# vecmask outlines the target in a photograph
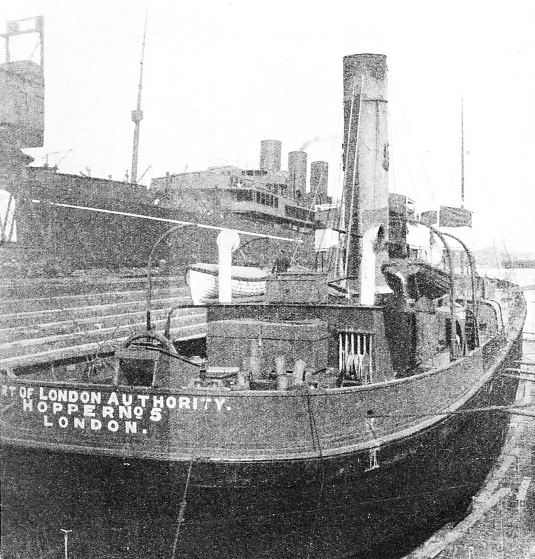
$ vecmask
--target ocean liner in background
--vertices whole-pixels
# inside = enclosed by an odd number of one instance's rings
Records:
[[[119,181],[60,173],[55,167],[31,167],[31,157],[22,153],[20,149],[44,146],[44,73],[42,48],[40,61],[11,61],[9,42],[24,33],[37,33],[43,46],[43,17],[26,20],[8,22],[7,31],[3,36],[6,42],[6,61],[0,67],[0,89],[3,101],[0,111],[0,149],[3,161],[0,188],[8,193],[7,207],[1,221],[1,244],[12,248],[22,261],[28,260],[26,254],[44,256],[65,272],[83,268],[112,269],[145,266],[156,240],[180,222],[185,224],[160,243],[153,255],[155,261],[163,260],[177,270],[197,260],[213,261],[216,232],[225,227],[248,232],[237,257],[238,264],[270,266],[280,250],[287,250],[295,264],[312,265],[316,259],[315,240],[318,248],[322,247],[320,228],[335,222],[337,213],[328,211],[332,206],[328,193],[328,163],[321,161],[311,161],[309,185],[307,154],[303,151],[288,152],[288,170],[281,170],[281,141],[265,140],[261,142],[259,169],[243,169],[233,166],[211,167],[204,171],[174,174],[153,179],[149,188],[135,182]],[[138,138],[142,114],[138,97],[138,109],[132,113]]]
[[[156,250],[155,260],[163,259],[178,268],[198,260],[212,261],[216,258],[215,239],[219,229],[226,227],[255,234],[245,236],[243,245],[254,240],[249,250],[246,245],[237,256],[238,263],[268,266],[282,248],[295,255],[296,263],[314,265],[315,253],[316,205],[330,201],[327,195],[327,162],[311,163],[310,192],[307,192],[307,154],[303,152],[289,152],[289,171],[280,170],[281,143],[274,140],[262,141],[260,169],[246,170],[231,166],[212,167],[205,171],[173,174],[153,179],[150,188],[136,184],[59,173],[53,168],[25,167],[20,181],[9,188],[16,201],[17,244],[25,248],[40,248],[73,268],[109,268],[146,266],[149,255],[158,238],[179,222],[190,223],[169,236]]]
[[[61,364],[3,371],[0,380],[0,429],[3,457],[15,471],[39,477],[44,487],[69,488],[74,494],[69,526],[87,541],[114,537],[113,524],[90,513],[96,497],[122,513],[129,527],[138,516],[135,556],[248,559],[265,557],[310,558],[340,557],[385,558],[414,543],[412,536],[437,527],[470,504],[500,452],[506,436],[519,379],[508,371],[521,357],[526,304],[522,294],[513,284],[478,276],[471,252],[457,237],[418,220],[405,196],[388,194],[387,68],[384,55],[365,54],[344,57],[344,212],[347,230],[340,275],[335,282],[319,272],[281,272],[268,277],[265,299],[253,301],[232,300],[230,285],[231,251],[238,245],[235,231],[219,234],[220,270],[219,301],[205,306],[207,317],[207,333],[194,344],[173,340],[169,328],[156,332],[148,312],[146,329],[133,333],[114,357],[114,368],[91,369]],[[63,501],[53,489],[34,506],[62,510]],[[95,552],[79,545],[76,556],[95,556]],[[466,221],[468,211],[452,212],[458,222]]]

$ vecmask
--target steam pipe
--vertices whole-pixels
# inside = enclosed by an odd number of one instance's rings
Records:
[[[239,234],[232,230],[224,230],[219,233],[217,239],[219,262],[218,275],[219,303],[230,303],[232,299],[231,285],[232,271],[232,253],[239,247],[240,241]]]
[[[373,305],[375,302],[376,273],[375,266],[376,262],[374,245],[379,236],[382,225],[378,225],[371,228],[364,233],[362,241],[362,255],[360,275],[360,303],[364,305]]]
[[[450,248],[445,238],[445,234],[433,226],[423,224],[439,237],[445,247],[448,266],[451,280],[450,287],[450,314],[451,318],[450,339],[450,356],[451,362],[457,358],[455,354],[455,338],[456,334],[455,329],[455,302],[454,279],[454,271]]]
[[[479,307],[477,297],[477,291],[475,273],[475,261],[474,257],[472,253],[464,242],[459,238],[449,233],[442,232],[442,234],[451,238],[458,242],[463,248],[467,255],[470,267],[471,275],[471,279],[472,297],[474,314],[476,321],[476,330],[477,328],[478,315]],[[479,346],[479,335],[477,335],[477,341]]]
[[[152,261],[154,254],[155,250],[162,240],[166,238],[170,234],[179,229],[183,228],[187,226],[187,224],[181,224],[171,228],[159,237],[152,247],[149,257],[147,267],[147,273],[148,285],[146,303],[146,314],[147,330],[151,330],[150,306],[152,294]]]

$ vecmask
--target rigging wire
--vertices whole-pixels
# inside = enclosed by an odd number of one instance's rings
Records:
[[[414,188],[415,193],[419,204],[423,204],[423,199],[418,184],[413,175],[412,171],[412,167],[408,164],[408,160],[404,151],[402,147],[403,143],[400,136],[398,135],[396,126],[391,123],[389,127],[392,135],[392,146],[395,147],[391,150],[395,153],[400,153],[410,180]],[[436,201],[433,197],[435,204],[436,206]],[[391,158],[394,160],[394,157]]]
[[[339,232],[345,230],[345,222],[344,218],[345,204],[345,196],[343,180],[344,173],[343,172],[343,153],[340,154],[338,169],[337,170],[338,174],[339,194],[340,194],[338,219],[337,228]],[[333,257],[334,261],[332,265],[334,269],[334,273],[335,277],[339,275],[342,258],[340,236],[341,233],[339,233],[339,241],[337,242]]]
[[[297,254],[300,249],[304,249],[304,243],[305,227],[302,227],[299,232],[298,239],[302,244],[296,244],[292,254],[291,260],[293,263],[296,259]],[[315,190],[312,195],[311,207],[315,208],[321,183],[322,183],[324,170],[322,168],[322,173],[319,180]],[[334,150],[334,147],[337,136],[333,136],[332,139],[331,147],[329,151],[332,154]],[[325,238],[322,236],[322,240]],[[333,194],[333,199],[335,198]]]
[[[399,102],[400,112],[406,124],[407,128],[409,132],[409,136],[412,141],[415,148],[417,154],[423,153],[416,141],[414,133],[411,126],[405,110],[401,102]],[[433,199],[434,204],[438,206],[438,205],[434,191],[432,188],[426,172],[426,170],[421,157],[418,156],[417,159],[423,173],[426,184],[429,191]],[[394,92],[397,91],[396,84],[394,80],[390,79],[391,88]],[[395,128],[391,121],[390,127],[394,129]],[[396,99],[401,99],[400,95],[396,95]],[[415,181],[414,184],[415,188],[417,188]],[[402,145],[401,140],[398,144]]]
[[[360,128],[357,121],[357,128],[355,142],[355,150],[353,164],[351,195],[351,199],[349,213],[349,225],[346,237],[346,251],[344,269],[344,277],[348,277],[349,260],[351,245],[350,247],[351,240],[355,199],[355,195],[357,180],[358,166],[358,152],[359,144]],[[350,116],[347,137],[346,149],[347,151],[345,162],[346,169],[349,164],[348,160],[349,154],[349,144],[351,137],[352,119],[352,115],[354,108],[355,95],[356,77],[353,82],[353,90],[352,94]],[[364,73],[361,77],[361,84],[359,100],[359,105],[357,119],[362,118],[362,99],[364,88]],[[347,298],[350,299],[350,291],[348,286],[347,293]],[[357,234],[361,233],[359,230]]]

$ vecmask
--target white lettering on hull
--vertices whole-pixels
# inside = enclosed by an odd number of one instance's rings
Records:
[[[147,394],[139,394],[119,391],[105,392],[93,390],[79,390],[70,388],[3,385],[0,388],[2,403],[11,401],[15,403],[19,402],[20,417],[22,422],[28,421],[31,427],[32,416],[42,417],[42,426],[48,429],[53,428],[66,431],[83,430],[106,433],[122,433],[128,435],[148,434],[155,429],[157,424],[166,424],[174,415],[182,413],[221,413],[232,410],[227,398],[223,397]]]

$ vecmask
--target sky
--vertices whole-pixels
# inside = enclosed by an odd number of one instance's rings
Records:
[[[279,139],[282,143],[284,169],[288,151],[306,149],[309,161],[329,161],[329,190],[336,196],[341,186],[342,100],[342,56],[360,53],[387,54],[391,161],[390,189],[413,198],[422,210],[461,203],[461,105],[464,111],[466,207],[474,211],[474,242],[477,249],[494,245],[516,251],[535,251],[535,181],[531,163],[535,156],[535,7],[529,0],[444,2],[384,0],[380,2],[276,0],[265,2],[248,0],[5,0],[0,5],[0,28],[4,29],[6,20],[45,15],[45,146],[27,151],[40,164],[58,165],[61,172],[123,179],[130,168],[134,127],[130,113],[136,107],[144,20],[148,10],[138,177],[148,186],[151,178],[175,172],[201,170],[212,165],[230,164],[258,169],[261,139]],[[18,44],[21,58],[33,54],[35,39]]]

